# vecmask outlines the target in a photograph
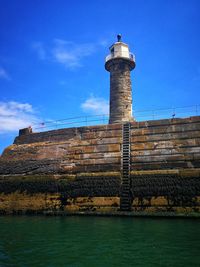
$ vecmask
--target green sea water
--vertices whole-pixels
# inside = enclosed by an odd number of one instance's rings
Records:
[[[50,217],[6,216],[0,218],[0,267],[12,266],[17,267],[32,267],[47,266],[51,267],[58,266],[83,267],[113,266],[117,267],[124,266],[171,266],[175,267],[184,266],[200,266],[200,220],[182,219],[168,219],[105,217]]]

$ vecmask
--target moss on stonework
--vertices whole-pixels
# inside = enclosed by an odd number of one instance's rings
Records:
[[[141,206],[151,206],[151,197],[156,197],[163,196],[167,198],[169,208],[175,206],[194,206],[198,205],[197,196],[200,196],[200,179],[197,177],[192,177],[184,178],[179,175],[175,174],[156,174],[152,175],[132,175],[131,180],[132,188],[131,186],[131,191],[133,199],[138,198]]]
[[[7,194],[18,191],[20,193],[26,192],[28,194],[45,193],[57,193],[61,194],[60,200],[63,207],[66,205],[67,198],[88,197],[107,197],[120,196],[121,180],[119,173],[115,172],[110,172],[106,173],[83,173],[75,175],[24,175],[0,176],[0,192]],[[131,192],[133,200],[138,199],[138,205],[142,207],[152,206],[152,197],[156,198],[161,196],[166,199],[169,210],[175,206],[191,206],[195,207],[199,205],[197,197],[200,196],[200,181],[199,177],[184,176],[183,177],[176,173],[169,173],[165,172],[164,174],[150,172],[152,174],[142,173],[135,175],[131,175]]]
[[[20,176],[0,176],[0,192],[7,194],[17,191],[22,192],[26,192],[31,194],[38,193],[64,193],[66,197],[93,196],[118,196],[120,192],[120,177],[112,176],[81,176],[63,175],[59,176],[51,175],[24,175]]]
[[[103,176],[107,177],[112,176],[120,177],[121,176],[120,172],[92,172],[88,173],[80,173],[76,175],[79,177],[92,177],[99,176]]]

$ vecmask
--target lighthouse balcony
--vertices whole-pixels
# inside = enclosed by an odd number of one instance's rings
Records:
[[[134,62],[135,62],[135,55],[131,53],[114,53],[109,55],[108,55],[105,60],[105,62],[107,62],[112,59],[117,58],[123,58],[128,59]]]

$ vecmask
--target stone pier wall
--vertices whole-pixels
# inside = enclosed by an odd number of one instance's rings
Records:
[[[185,119],[175,119],[151,121],[148,121],[136,123],[132,123],[131,128],[131,162],[132,160],[131,169],[134,170],[155,170],[181,168],[200,168],[200,117],[192,117]]]
[[[5,149],[0,159],[0,213],[61,211],[118,212],[121,182],[122,124],[115,124],[55,130],[46,132],[25,134],[16,137],[14,144]],[[145,212],[155,213],[160,212],[189,213],[198,212],[200,208],[200,117],[190,117],[192,118],[136,122],[131,122],[131,183],[132,205],[134,212]]]
[[[31,173],[31,174],[42,173],[53,173],[57,174],[62,173],[71,173],[109,171],[120,171],[121,139],[122,132],[121,125],[102,125],[104,126],[86,127],[64,129],[46,132],[29,134],[30,135],[22,135],[16,138],[13,145],[5,149],[1,158],[0,173],[4,174]]]

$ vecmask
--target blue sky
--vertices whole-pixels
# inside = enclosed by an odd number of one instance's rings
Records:
[[[123,41],[129,44],[131,50],[136,56],[136,67],[132,74],[133,110],[148,110],[161,108],[190,106],[200,104],[200,17],[200,1],[196,0],[156,0],[125,1],[91,0],[77,1],[65,0],[0,0],[0,132],[0,152],[14,140],[19,128],[49,120],[61,119],[70,117],[92,115],[106,113],[109,99],[109,73],[104,70],[104,57],[109,54],[108,48],[115,40],[118,33],[122,34]]]

